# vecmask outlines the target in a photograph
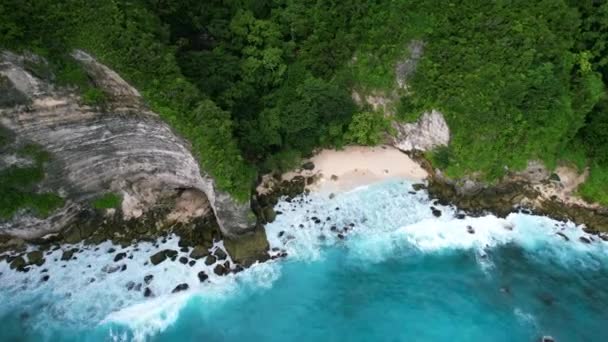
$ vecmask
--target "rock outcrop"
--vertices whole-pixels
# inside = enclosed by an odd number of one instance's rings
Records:
[[[195,216],[206,214],[209,205],[215,214],[222,233],[228,237],[236,237],[251,230],[254,224],[249,203],[238,203],[228,194],[218,189],[213,179],[203,171],[189,150],[189,144],[174,133],[168,125],[146,107],[139,93],[117,74],[84,52],[76,51],[72,56],[81,63],[91,80],[109,98],[104,108],[86,105],[81,97],[68,89],[55,87],[50,80],[30,71],[28,65],[45,61],[35,56],[21,56],[6,52],[0,53],[0,78],[3,88],[10,90],[12,102],[0,101],[0,124],[13,132],[18,139],[42,145],[53,157],[47,166],[47,176],[39,188],[57,193],[66,199],[65,205],[46,218],[39,218],[24,212],[16,215],[10,220],[0,221],[0,234],[30,239],[59,231],[75,220],[84,207],[100,194],[111,192],[122,195],[122,212],[126,219],[139,217],[162,199],[192,189],[173,218],[178,221],[188,217],[188,210]],[[206,194],[206,199],[195,198],[196,192]],[[9,157],[5,163],[15,162]]]
[[[403,151],[409,151],[416,150],[425,151],[430,150],[439,146],[444,146],[448,144],[450,139],[450,131],[442,113],[433,110],[430,112],[425,112],[415,123],[402,123],[394,122],[393,125],[396,131],[396,135],[392,139],[392,145]]]

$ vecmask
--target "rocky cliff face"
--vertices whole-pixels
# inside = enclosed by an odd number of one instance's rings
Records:
[[[38,218],[24,211],[7,221],[0,221],[0,233],[25,238],[34,238],[58,231],[75,220],[80,211],[93,199],[106,191],[123,195],[122,212],[126,219],[139,217],[161,199],[175,194],[177,190],[194,189],[204,193],[209,201],[194,201],[199,208],[191,208],[193,213],[206,213],[204,206],[210,205],[225,236],[234,237],[249,231],[253,224],[249,203],[237,203],[228,194],[217,189],[214,180],[201,170],[189,150],[188,144],[174,133],[157,115],[146,108],[139,93],[117,74],[82,51],[76,51],[72,56],[84,66],[88,75],[110,100],[103,110],[85,105],[80,97],[71,91],[54,87],[52,82],[36,77],[25,66],[31,62],[44,63],[35,56],[20,56],[7,52],[0,53],[0,79],[4,79],[3,88],[14,96],[0,96],[9,100],[0,102],[0,123],[13,132],[18,140],[36,143],[44,147],[53,156],[46,169],[48,174],[39,188],[58,193],[67,200],[65,206],[46,218]],[[7,155],[7,163],[14,159]]]
[[[425,112],[415,123],[402,123],[394,122],[393,126],[397,133],[392,140],[392,144],[397,148],[403,151],[410,151],[414,150],[427,151],[440,146],[444,146],[448,145],[450,137],[450,130],[442,114],[435,110],[429,112]]]

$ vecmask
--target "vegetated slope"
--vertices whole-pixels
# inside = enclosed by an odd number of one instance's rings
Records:
[[[96,55],[139,88],[153,107],[191,142],[204,167],[227,189],[242,199],[248,194],[255,169],[262,171],[288,167],[318,146],[339,146],[349,142],[375,143],[379,133],[387,128],[382,115],[370,116],[368,108],[356,108],[349,95],[352,88],[366,91],[395,88],[395,63],[407,56],[407,44],[414,38],[425,42],[424,54],[409,85],[409,95],[401,99],[400,111],[417,112],[434,107],[443,111],[454,134],[449,148],[436,154],[435,163],[456,177],[478,171],[488,180],[498,179],[507,169],[521,169],[529,159],[542,159],[551,167],[561,159],[591,166],[590,178],[580,191],[588,199],[608,203],[607,173],[608,138],[604,83],[608,80],[605,45],[608,20],[608,4],[591,1],[544,0],[532,2],[526,1],[355,1],[351,2],[278,0],[258,1],[193,1],[121,0],[93,3],[80,0],[22,2],[9,0],[0,5],[0,41],[5,47],[34,49],[52,58],[63,75],[70,76],[68,64],[61,58],[73,47],[83,48]]]

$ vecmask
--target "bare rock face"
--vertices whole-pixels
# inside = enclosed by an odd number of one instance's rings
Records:
[[[424,46],[424,42],[420,40],[411,40],[408,46],[409,57],[402,61],[398,62],[395,66],[395,71],[396,81],[400,89],[407,89],[407,81],[414,73],[416,69],[418,63],[423,56]]]
[[[47,166],[48,173],[40,188],[58,193],[67,200],[65,206],[43,220],[23,213],[5,222],[0,221],[0,233],[25,238],[34,238],[58,231],[75,220],[82,208],[91,200],[108,191],[121,194],[123,198],[122,211],[126,218],[137,218],[161,199],[180,190],[189,189],[173,217],[177,221],[190,215],[204,214],[210,205],[217,218],[222,233],[227,236],[238,236],[252,228],[249,203],[237,203],[226,193],[217,189],[214,180],[201,169],[189,150],[189,144],[179,137],[157,115],[146,108],[138,92],[114,72],[84,52],[76,51],[72,56],[81,63],[91,78],[110,100],[103,110],[85,105],[79,96],[65,89],[57,89],[49,82],[34,76],[23,65],[36,56],[20,56],[6,52],[0,53],[0,78],[12,82],[12,89],[27,98],[19,104],[0,106],[0,123],[12,131],[20,139],[36,143],[44,147],[53,157]],[[2,159],[4,164],[18,163],[9,156]],[[202,193],[207,198],[199,198]]]
[[[414,150],[427,151],[439,146],[444,146],[448,144],[450,139],[450,131],[442,113],[434,110],[423,114],[416,122],[403,124],[395,122],[392,126],[396,129],[397,133],[393,139],[392,144],[397,148],[403,151],[409,151]]]

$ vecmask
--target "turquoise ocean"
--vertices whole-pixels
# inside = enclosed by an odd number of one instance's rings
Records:
[[[61,261],[62,250],[49,251],[45,264],[26,273],[13,272],[5,262],[0,262],[0,341],[538,341],[544,336],[551,336],[557,341],[608,341],[608,243],[587,234],[574,224],[558,222],[544,217],[515,213],[503,219],[492,216],[458,218],[457,208],[434,204],[424,191],[414,191],[408,181],[394,180],[355,189],[331,198],[326,194],[314,194],[279,203],[277,220],[266,227],[271,248],[288,256],[256,265],[240,273],[218,278],[200,259],[194,266],[168,261],[155,266],[144,264],[155,250],[167,248],[178,250],[176,236],[154,244],[142,243],[124,248],[107,243],[93,247],[77,245],[62,248],[80,248],[75,260]],[[148,286],[154,295],[148,299],[142,295],[145,275],[154,275]],[[107,271],[118,264],[112,260],[119,251],[129,255],[118,263],[124,271]],[[188,283],[189,291],[172,294],[171,290],[179,283]],[[207,272],[209,279],[201,283],[197,275],[200,271]],[[440,218],[433,215],[431,205],[442,211]],[[593,240],[589,245],[578,240],[581,235]]]

